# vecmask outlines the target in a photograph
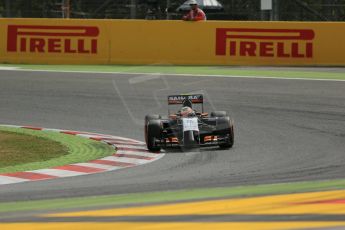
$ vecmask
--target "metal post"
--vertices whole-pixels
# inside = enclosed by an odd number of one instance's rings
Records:
[[[136,0],[131,0],[130,16],[131,19],[135,19],[136,17]]]
[[[167,18],[165,19],[170,20],[171,18],[170,11],[169,13],[171,3],[170,0],[167,0],[167,4],[166,2],[167,8],[166,7]]]
[[[62,4],[61,8],[62,6],[62,17],[65,18],[70,18],[70,0],[63,0]]]
[[[65,0],[62,0],[61,3],[61,8],[60,6],[61,10],[62,18],[65,18],[65,8],[64,10],[65,4]]]
[[[65,4],[66,15],[65,13],[66,17],[66,18],[70,18],[70,0],[66,0],[65,2],[66,6]]]
[[[280,14],[279,9],[279,0],[273,0],[273,20],[278,21],[279,21],[279,12]]]
[[[273,14],[272,10],[267,10],[267,19],[268,21],[272,21],[273,19]]]
[[[260,12],[260,17],[261,21],[264,21],[265,19],[265,12],[266,11],[262,10]]]
[[[10,0],[6,0],[5,4],[6,16],[7,18],[11,17],[11,11]]]
[[[273,16],[272,9],[272,0],[261,0],[261,20],[272,20],[272,14]]]

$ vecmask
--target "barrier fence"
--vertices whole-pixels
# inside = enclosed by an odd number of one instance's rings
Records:
[[[288,66],[309,65],[345,66],[345,23],[341,22],[249,22],[227,21],[187,22],[182,21],[110,20],[46,19],[0,19],[0,31],[3,36],[0,43],[0,63],[52,64],[163,64],[186,65],[284,65]]]

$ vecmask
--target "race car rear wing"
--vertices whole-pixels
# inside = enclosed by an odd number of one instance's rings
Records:
[[[168,96],[168,103],[169,105],[174,104],[183,104],[186,100],[190,100],[193,104],[196,104],[203,103],[203,95],[201,94],[196,94],[192,95],[172,95]]]
[[[187,106],[192,107],[192,104],[202,104],[202,113],[204,109],[203,106],[203,95],[201,94],[194,94],[192,95],[172,95],[168,96],[168,105],[176,105],[180,104],[184,106]],[[170,111],[169,112],[170,114]]]

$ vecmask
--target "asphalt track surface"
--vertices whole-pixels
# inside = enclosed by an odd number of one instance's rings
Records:
[[[167,94],[198,92],[204,93],[207,101],[205,107],[206,111],[219,110],[227,110],[235,121],[235,146],[229,150],[221,150],[214,148],[191,152],[172,151],[160,160],[143,166],[99,174],[1,186],[0,191],[0,201],[11,201],[113,194],[206,187],[214,187],[344,178],[345,170],[345,82],[327,81],[233,78],[212,77],[129,75],[6,71],[0,71],[0,123],[6,124],[27,125],[95,132],[122,136],[144,141],[143,128],[144,115],[148,113],[167,113],[166,98]]]

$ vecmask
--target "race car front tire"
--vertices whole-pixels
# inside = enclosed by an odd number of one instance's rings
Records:
[[[146,144],[148,140],[147,139],[147,130],[148,130],[147,126],[149,121],[152,120],[156,120],[161,119],[161,116],[156,114],[148,114],[150,115],[146,115],[145,118],[144,130],[145,134],[145,138]]]
[[[215,111],[211,112],[210,116],[213,117],[223,117],[227,116],[227,112],[225,111]]]
[[[217,122],[216,128],[217,130],[217,137],[219,140],[219,147],[222,148],[230,148],[233,146],[234,142],[234,127],[232,119],[228,116],[224,116],[226,117],[218,117]]]
[[[149,151],[156,152],[161,150],[161,147],[157,145],[156,140],[160,140],[161,138],[162,127],[161,124],[160,120],[150,120],[147,125],[146,140],[146,144]]]
[[[161,119],[161,116],[157,114],[148,114],[150,115],[146,115],[145,118],[145,124],[149,123],[148,122],[148,121],[153,120]]]

